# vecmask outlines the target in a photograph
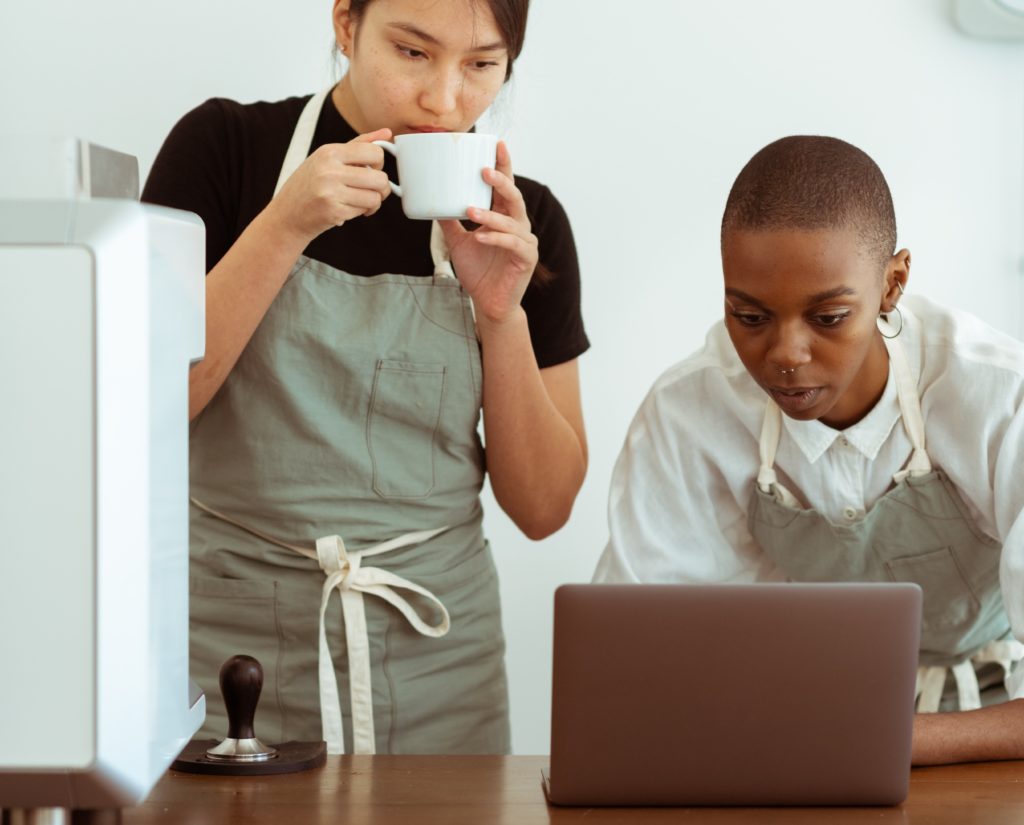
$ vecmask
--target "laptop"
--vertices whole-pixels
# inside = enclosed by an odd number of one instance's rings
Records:
[[[782,583],[737,585],[563,585],[555,593],[551,765],[544,773],[545,792],[552,804],[596,806],[811,805],[895,805],[905,799],[908,791],[922,595],[916,584]]]

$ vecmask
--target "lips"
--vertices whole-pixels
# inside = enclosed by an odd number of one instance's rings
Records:
[[[804,412],[813,406],[819,400],[823,387],[795,387],[791,388],[769,387],[768,391],[778,406],[784,411],[791,414],[798,414]]]
[[[450,131],[450,130],[440,126],[424,125],[415,125],[409,127],[410,131],[415,132],[423,133],[446,132]]]

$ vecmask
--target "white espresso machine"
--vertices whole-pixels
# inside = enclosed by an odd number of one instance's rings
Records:
[[[69,811],[106,811],[140,803],[203,722],[206,700],[188,678],[188,370],[205,352],[204,226],[194,214],[138,203],[138,166],[135,158],[81,141],[0,137],[0,534],[0,803],[4,822],[61,822]]]

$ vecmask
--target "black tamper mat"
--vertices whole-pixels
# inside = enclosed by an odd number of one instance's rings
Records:
[[[238,763],[211,760],[207,755],[207,749],[217,745],[217,740],[192,740],[172,764],[171,769],[176,771],[212,775],[247,775],[252,776],[290,773],[323,766],[326,761],[326,742],[288,742],[276,745],[277,754],[275,758],[262,762]]]
[[[215,740],[192,740],[172,764],[171,769],[184,772],[217,775],[267,775],[289,773],[321,766],[326,762],[326,746],[323,741],[309,742],[291,741],[274,746],[266,746],[256,738],[254,727],[255,712],[262,686],[263,676],[262,668],[257,660],[250,656],[236,655],[227,660],[220,670],[220,686],[229,721],[228,737],[219,743]]]

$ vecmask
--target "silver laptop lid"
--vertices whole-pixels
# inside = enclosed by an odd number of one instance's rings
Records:
[[[550,800],[559,805],[792,805],[895,804],[905,798],[908,787],[921,603],[921,590],[914,584],[834,584],[694,585],[565,585],[555,593],[555,616]]]

